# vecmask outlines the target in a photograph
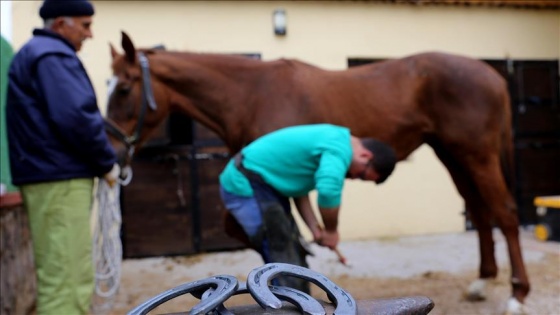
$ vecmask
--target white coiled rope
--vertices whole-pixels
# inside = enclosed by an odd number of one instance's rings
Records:
[[[113,306],[120,283],[122,258],[122,245],[120,234],[122,219],[120,205],[120,184],[116,183],[112,186],[104,179],[99,179],[97,191],[97,223],[93,232],[93,255],[95,270],[95,289],[92,306],[92,314],[104,314],[109,312]]]

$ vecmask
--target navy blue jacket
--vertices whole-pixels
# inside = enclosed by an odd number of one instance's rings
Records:
[[[103,119],[98,108],[94,89],[86,72],[72,45],[63,38],[47,30],[35,29],[31,40],[24,45],[14,57],[10,66],[6,110],[6,117],[12,180],[14,185],[78,178],[89,178],[102,175],[110,171],[116,160],[115,152],[111,146],[104,129]]]

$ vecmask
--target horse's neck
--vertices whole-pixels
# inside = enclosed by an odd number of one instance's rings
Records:
[[[171,90],[170,109],[184,113],[216,132],[233,151],[243,144],[239,143],[241,132],[239,126],[243,126],[242,118],[247,116],[245,112],[250,112],[246,99],[249,89],[244,87],[251,78],[247,77],[248,71],[242,71],[243,62],[237,64],[235,60],[229,60],[228,56],[223,57],[211,55],[210,56],[184,53],[170,53],[161,55],[154,64],[153,70],[155,75],[167,88]],[[246,76],[240,75],[241,71]]]

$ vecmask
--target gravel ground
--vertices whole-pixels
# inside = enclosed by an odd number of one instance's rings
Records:
[[[351,266],[341,265],[333,252],[312,244],[315,256],[308,258],[310,268],[323,274],[349,292],[357,300],[386,298],[421,295],[431,298],[436,305],[430,314],[498,314],[502,312],[511,289],[509,283],[510,268],[504,240],[500,232],[495,231],[497,263],[500,267],[499,275],[489,288],[487,300],[480,302],[467,302],[462,295],[471,281],[477,277],[479,260],[477,237],[474,232],[342,242],[339,247]],[[111,314],[124,314],[147,299],[166,290],[181,284],[219,274],[230,274],[244,281],[250,271],[262,264],[259,256],[250,250],[210,253],[183,257],[134,259],[124,260],[122,267],[121,287],[115,299]],[[522,231],[522,248],[532,286],[532,290],[526,302],[529,314],[542,315],[560,315],[560,242],[542,242],[535,239],[530,231]],[[170,301],[155,309],[152,313],[156,314],[188,311],[198,301],[191,296],[183,296]],[[239,295],[227,301],[226,306],[256,303],[247,295]],[[316,297],[326,300],[324,293],[313,285],[312,294]]]

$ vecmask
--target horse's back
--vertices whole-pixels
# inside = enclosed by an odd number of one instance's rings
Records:
[[[498,89],[507,88],[505,79],[494,69],[489,65],[483,61],[462,55],[458,55],[440,52],[429,52],[412,56],[409,58],[415,58],[425,62],[427,66],[433,69],[438,69],[440,73],[455,79],[462,80],[459,82],[466,82],[471,81],[480,84],[491,84]]]
[[[426,142],[430,143],[434,149],[445,147],[447,151],[452,151],[459,155],[464,154],[470,155],[485,156],[489,154],[498,154],[504,147],[508,147],[511,136],[511,111],[506,80],[495,70],[483,61],[463,56],[441,53],[426,53],[407,57],[416,62],[420,70],[428,78],[423,89],[416,96],[420,103],[420,107],[430,122],[430,131],[425,134]]]
[[[506,80],[494,69],[483,61],[464,56],[441,53],[424,53],[416,56],[419,66],[429,79],[426,89],[434,103],[445,104],[435,109],[446,115],[446,110],[450,110],[464,113],[467,118],[477,113],[491,120],[503,117],[509,118],[509,97]]]
[[[340,76],[340,84],[321,93],[329,98],[326,103],[336,99],[341,104],[331,104],[329,113],[341,112],[336,121],[349,126],[359,136],[372,136],[391,143],[397,150],[402,159],[424,142],[434,139],[449,146],[465,147],[487,146],[499,137],[502,130],[510,124],[509,100],[506,82],[495,70],[482,61],[463,56],[439,52],[428,52],[352,68],[332,76]]]

